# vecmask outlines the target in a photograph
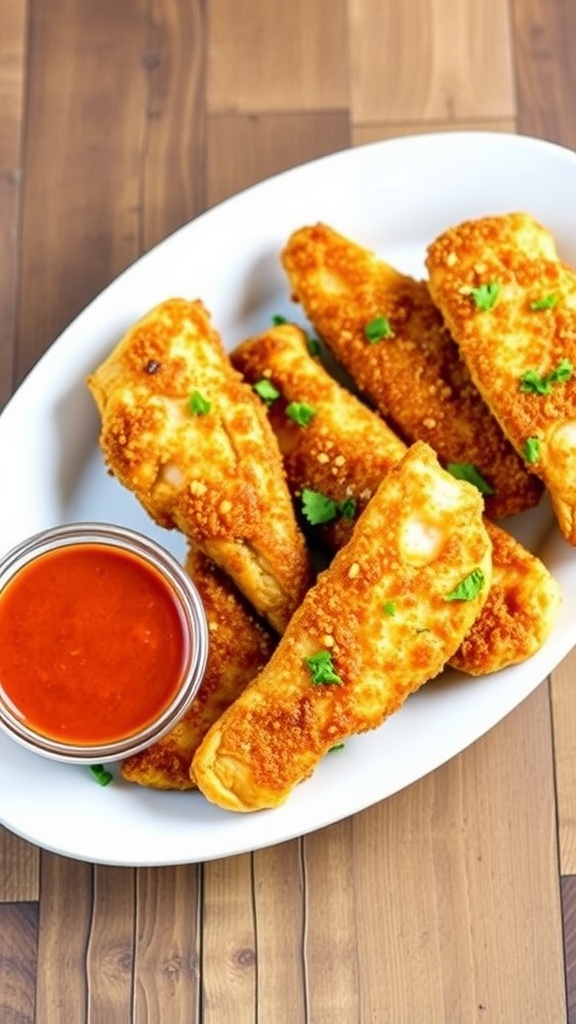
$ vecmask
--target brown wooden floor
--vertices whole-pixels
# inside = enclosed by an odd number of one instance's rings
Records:
[[[319,833],[260,852],[196,866],[136,870],[93,866],[42,852],[0,829],[0,1024],[158,1024],[227,1024],[323,1024],[327,1022],[554,1024],[576,1021],[576,702],[572,684],[576,660],[573,656],[515,712],[464,754],[391,800]],[[466,127],[514,130],[576,147],[576,3],[570,0],[125,0],[0,0],[0,404],[66,323],[118,272],[169,232],[214,203],[273,172],[351,145],[399,134]],[[2,481],[1,496],[17,481]]]

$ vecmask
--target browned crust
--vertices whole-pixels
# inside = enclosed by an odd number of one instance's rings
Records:
[[[426,283],[398,273],[372,253],[347,239],[322,223],[294,231],[281,254],[295,300],[299,301],[311,323],[362,391],[408,443],[421,438],[433,447],[443,464],[465,462],[475,465],[495,492],[486,502],[486,512],[495,519],[510,516],[536,504],[543,490],[538,480],[529,474],[473,384],[469,372],[430,297]],[[364,330],[377,316],[387,316],[395,336],[370,345]]]

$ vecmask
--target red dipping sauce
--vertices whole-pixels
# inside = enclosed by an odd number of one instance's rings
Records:
[[[24,728],[60,745],[104,748],[147,733],[175,704],[193,666],[203,669],[204,659],[194,647],[203,640],[194,634],[181,594],[164,572],[143,555],[108,542],[89,541],[70,542],[44,551],[22,564],[0,589],[0,699]]]

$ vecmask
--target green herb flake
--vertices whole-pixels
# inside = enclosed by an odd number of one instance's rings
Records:
[[[492,283],[483,284],[471,290],[471,295],[477,309],[483,311],[487,311],[493,308],[498,300],[500,293],[501,287],[498,282],[490,282]]]
[[[374,344],[384,339],[388,339],[394,337],[394,332],[387,316],[379,315],[366,325],[364,329],[365,336],[370,343]]]
[[[252,385],[253,389],[266,404],[271,404],[280,397],[280,391],[273,385],[271,381],[266,378],[263,378]]]
[[[323,649],[303,660],[310,671],[314,685],[342,685],[342,680],[335,671],[332,658],[330,651]]]
[[[113,780],[113,776],[111,772],[104,768],[102,764],[90,765],[90,770],[98,784],[104,787],[111,783]]]
[[[563,358],[556,368],[547,375],[543,376],[533,369],[530,369],[523,374],[520,379],[520,392],[542,395],[546,395],[550,393],[553,385],[557,384],[564,383],[570,379],[573,373],[573,365],[567,358]]]
[[[467,463],[448,463],[446,467],[448,472],[456,479],[463,480],[472,484],[479,490],[482,495],[489,496],[494,493],[492,488],[473,464]]]
[[[342,516],[347,520],[352,520],[356,513],[357,504],[355,498],[349,497],[344,500],[339,506],[339,510]]]
[[[286,408],[286,415],[295,422],[298,426],[307,427],[315,416],[315,409],[306,403],[302,402],[290,402]]]
[[[481,591],[485,584],[485,577],[483,571],[478,567],[461,580],[461,581],[452,591],[445,595],[444,600],[449,601],[466,601],[473,600]]]
[[[302,513],[311,525],[316,525],[329,522],[337,516],[339,511],[337,503],[322,493],[305,487],[302,492]]]
[[[554,308],[558,302],[558,296],[552,293],[530,303],[530,309],[534,311],[541,311]]]
[[[525,461],[529,464],[533,464],[537,462],[539,458],[541,442],[539,438],[535,437],[528,437],[524,445],[523,454]]]
[[[344,749],[345,745],[344,743],[340,743],[332,746],[328,749],[328,753],[330,753]]]
[[[275,326],[279,326],[283,325],[287,323],[287,318],[280,314],[276,314],[272,316],[272,324]]]
[[[391,600],[384,601],[383,609],[385,614],[391,617],[395,616],[396,612],[396,606],[395,602]]]
[[[198,391],[196,390],[192,392],[189,401],[189,408],[193,415],[204,415],[211,411],[211,403]]]
[[[321,344],[318,338],[312,337],[307,337],[306,342],[308,351],[311,356],[316,358],[321,356]]]

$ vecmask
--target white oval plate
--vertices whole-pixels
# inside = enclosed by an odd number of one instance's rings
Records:
[[[423,276],[425,247],[440,231],[464,218],[521,209],[532,213],[555,233],[561,255],[576,266],[576,155],[556,146],[528,138],[488,133],[452,133],[398,139],[348,150],[281,174],[232,198],[176,232],[121,275],[67,329],[47,351],[0,416],[0,543],[3,551],[41,528],[81,519],[123,523],[161,539],[175,554],[184,555],[181,538],[155,528],[132,497],[105,473],[97,445],[99,421],[84,380],[131,324],[157,302],[174,295],[203,299],[228,347],[269,325],[273,313],[302,317],[290,301],[278,254],[292,230],[320,219],[382,256],[403,271]],[[220,811],[196,793],[158,793],[125,783],[119,777],[102,789],[87,770],[42,760],[0,734],[0,819],[10,830],[54,852],[89,861],[122,865],[159,865],[201,861],[264,847],[325,826],[391,795],[447,761],[501,720],[545,678],[576,642],[576,554],[560,537],[545,501],[539,509],[515,520],[513,531],[546,562],[561,584],[565,599],[555,632],[541,651],[526,664],[475,680],[450,672],[423,689],[377,731],[348,741],[344,749],[325,758],[312,778],[300,786],[280,809],[245,815]]]

